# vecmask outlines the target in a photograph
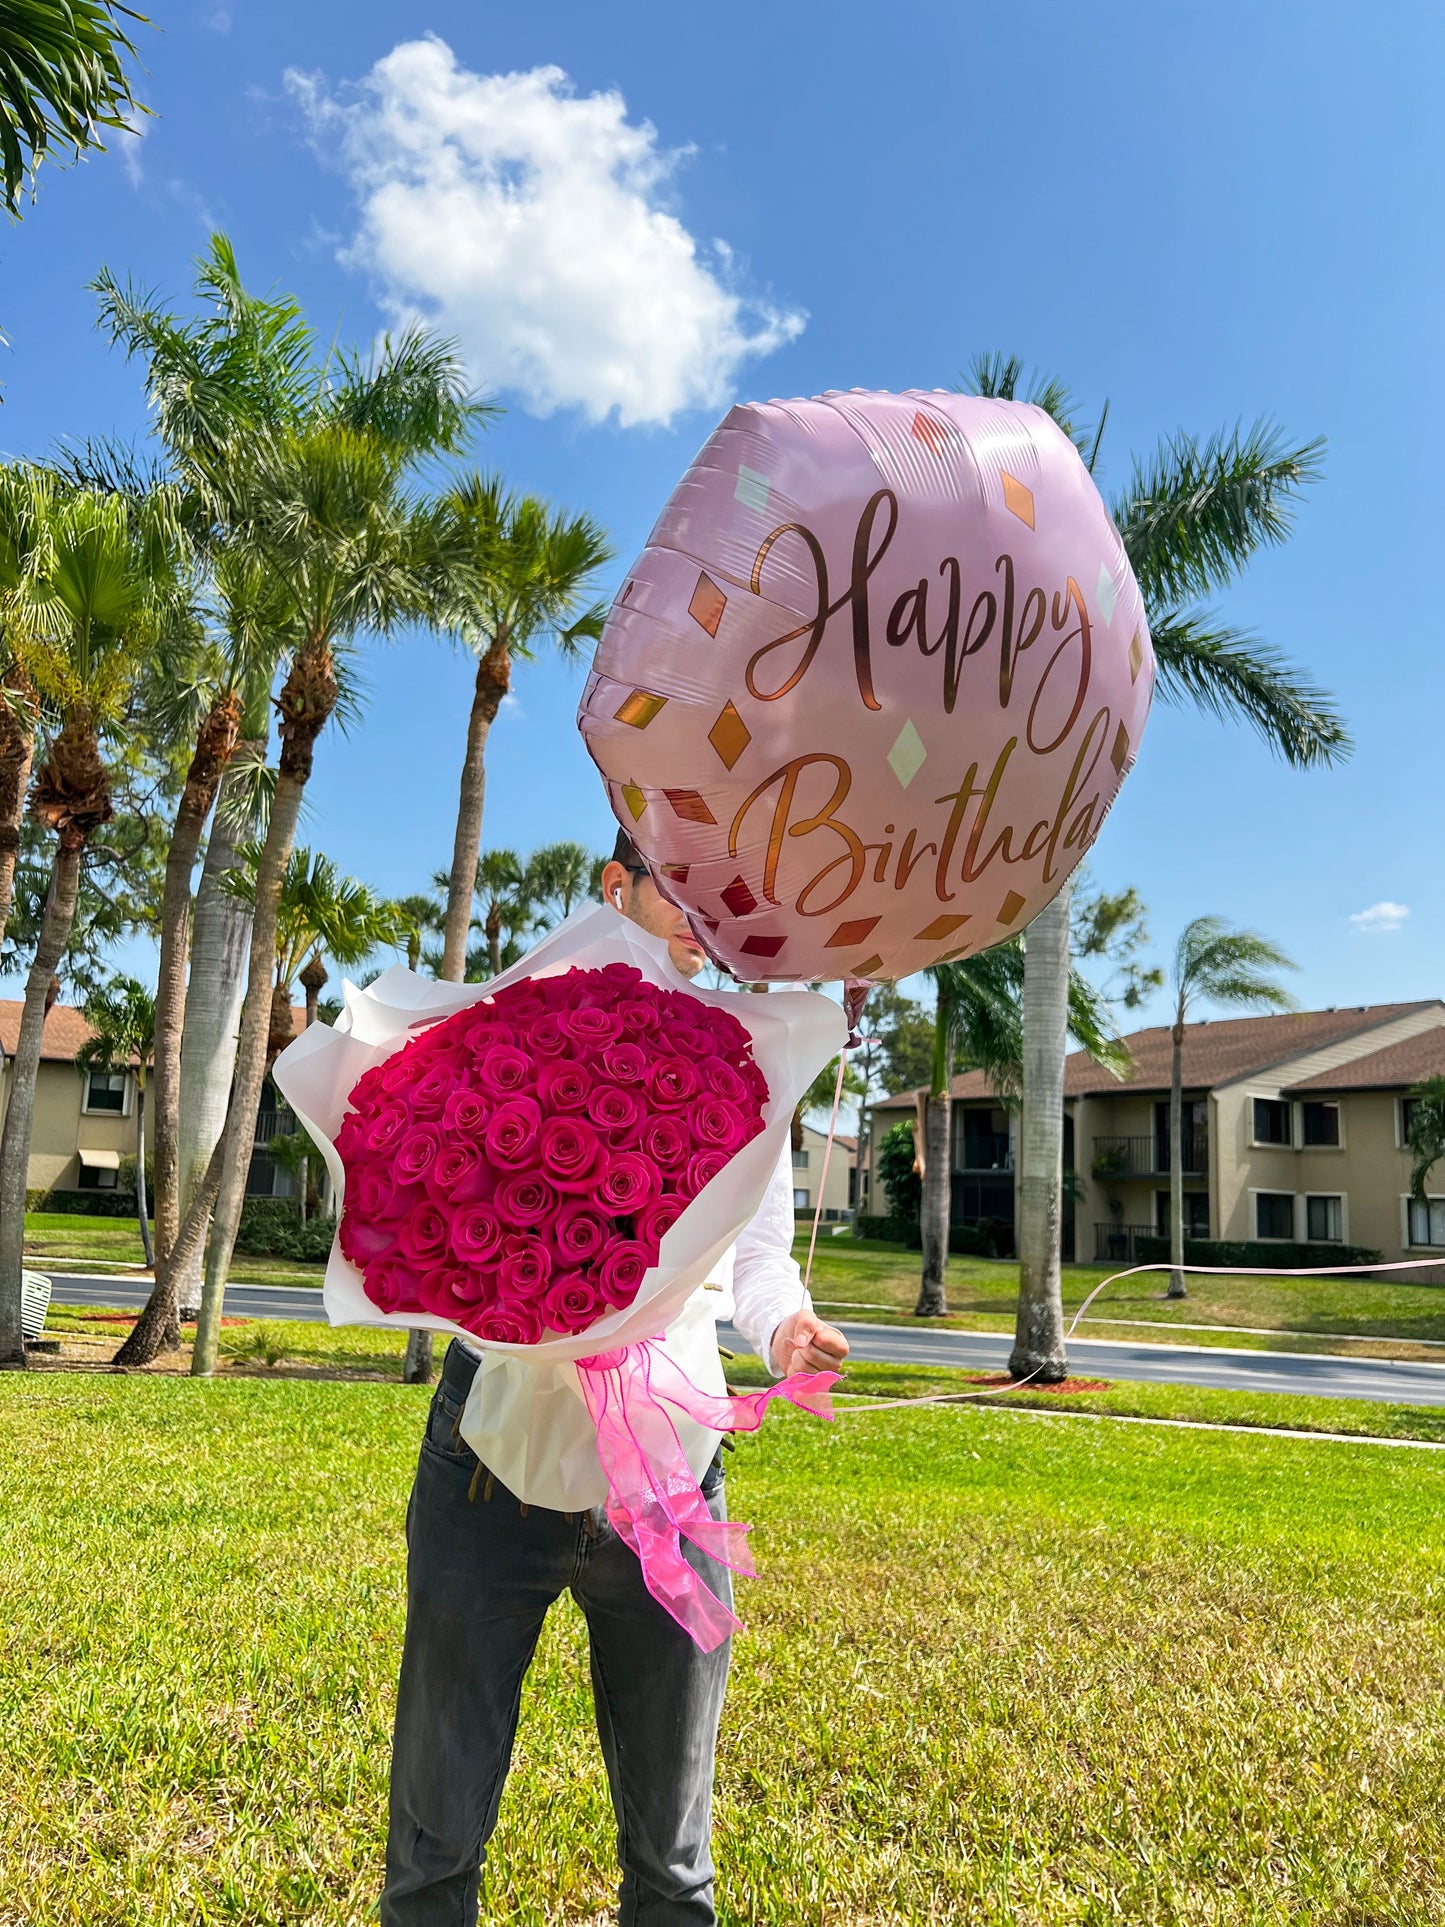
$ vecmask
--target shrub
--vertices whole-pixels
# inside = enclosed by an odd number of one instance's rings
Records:
[[[282,1257],[301,1262],[324,1262],[330,1252],[335,1226],[331,1218],[315,1218],[302,1225],[295,1199],[251,1198],[244,1203],[235,1245],[236,1251],[247,1255]]]
[[[889,1205],[888,1218],[904,1225],[917,1225],[921,1212],[922,1181],[915,1169],[916,1151],[912,1126],[904,1121],[892,1126],[882,1138],[877,1155],[878,1176]]]
[[[908,1242],[910,1229],[908,1225],[890,1216],[859,1214],[854,1219],[853,1228],[856,1238],[903,1244]]]
[[[135,1219],[136,1205],[133,1189],[94,1191],[29,1189],[26,1194],[26,1210],[30,1211],[111,1219],[118,1218]],[[148,1216],[154,1216],[154,1201],[148,1197]]]
[[[1322,1271],[1377,1262],[1381,1254],[1376,1250],[1331,1243],[1184,1239],[1184,1262],[1207,1266],[1225,1266],[1241,1269],[1318,1269]],[[1168,1263],[1170,1253],[1168,1238],[1142,1235],[1135,1240],[1135,1262],[1143,1264]]]

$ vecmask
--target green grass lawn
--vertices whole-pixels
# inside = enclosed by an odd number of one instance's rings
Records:
[[[772,1420],[729,1461],[733,1515],[753,1521],[762,1579],[745,1583],[719,1770],[720,1909],[727,1927],[882,1927],[882,1923],[1141,1923],[1201,1927],[1439,1922],[1445,1851],[1445,1650],[1439,1625],[1445,1534],[1445,1456],[1379,1447],[1120,1426],[963,1407]],[[153,1927],[154,1922],[313,1927],[366,1921],[379,1884],[388,1728],[403,1609],[402,1518],[426,1394],[394,1384],[237,1377],[210,1382],[52,1373],[0,1377],[0,1493],[8,1537],[0,1587],[8,1662],[0,1675],[0,1922],[6,1927]],[[579,1615],[555,1610],[528,1685],[517,1755],[487,1882],[483,1921],[557,1927],[601,1917],[613,1886],[612,1825],[591,1722]],[[373,1359],[392,1335],[342,1334]]]
[[[26,1257],[64,1259],[72,1261],[62,1269],[78,1269],[85,1263],[101,1261],[102,1265],[142,1265],[145,1258],[138,1225],[134,1219],[93,1218],[70,1214],[29,1212],[26,1216]],[[320,1284],[325,1266],[277,1258],[238,1255],[233,1260],[230,1276],[238,1282],[275,1285]]]

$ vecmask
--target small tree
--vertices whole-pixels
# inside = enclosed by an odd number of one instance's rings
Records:
[[[922,1196],[922,1182],[917,1169],[917,1158],[913,1127],[904,1121],[892,1126],[884,1135],[879,1145],[877,1160],[879,1182],[887,1200],[889,1217],[897,1224],[907,1227],[918,1223]]]
[[[135,1198],[146,1265],[154,1265],[146,1186],[145,1113],[147,1071],[154,1052],[155,1001],[151,992],[133,976],[117,976],[106,988],[87,998],[82,1011],[94,1034],[75,1055],[81,1074],[134,1071],[136,1082],[136,1163]]]
[[[1282,1010],[1293,1008],[1295,1000],[1266,973],[1296,967],[1276,945],[1250,931],[1232,930],[1218,917],[1206,916],[1193,920],[1180,935],[1170,976],[1175,998],[1170,1103],[1170,1278],[1167,1296],[1176,1299],[1185,1297],[1183,1234],[1182,1051],[1183,1033],[1191,1005],[1203,1000],[1235,1009]]]
[[[1411,1093],[1414,1104],[1407,1144],[1412,1157],[1411,1196],[1417,1202],[1425,1202],[1425,1186],[1431,1170],[1445,1155],[1445,1076],[1437,1075],[1414,1087]]]

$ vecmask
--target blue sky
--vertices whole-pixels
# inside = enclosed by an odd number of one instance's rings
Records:
[[[1162,434],[1272,415],[1297,438],[1328,437],[1327,467],[1287,548],[1265,556],[1224,605],[1228,616],[1286,650],[1337,695],[1359,745],[1344,771],[1293,774],[1245,732],[1157,705],[1137,766],[1093,856],[1098,881],[1143,890],[1159,954],[1184,920],[1207,910],[1267,932],[1301,964],[1296,991],[1312,1007],[1442,993],[1440,590],[1432,579],[1445,506],[1442,472],[1441,12],[1433,6],[1142,5],[796,4],[752,13],[680,5],[440,4],[402,11],[364,1],[154,7],[161,31],[142,30],[146,136],[69,173],[53,173],[0,254],[4,451],[39,453],[64,436],[145,428],[136,372],[99,339],[85,284],[102,264],[181,295],[212,224],[230,232],[250,283],[294,289],[321,329],[361,342],[414,302],[455,330],[508,413],[479,446],[478,461],[602,519],[624,564],[729,398],[951,384],[980,349],[1013,349],[1111,409],[1100,474],[1106,489]],[[471,671],[442,645],[418,641],[368,650],[365,724],[321,748],[307,839],[383,891],[416,890],[447,857]],[[547,662],[523,671],[490,751],[486,841],[523,848],[564,835],[603,845],[611,819],[572,724],[579,676]],[[518,153],[543,173],[520,229],[499,221],[493,179],[518,180]]]

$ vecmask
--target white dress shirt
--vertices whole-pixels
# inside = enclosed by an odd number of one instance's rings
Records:
[[[459,1425],[460,1434],[500,1481],[527,1503],[567,1512],[602,1504],[607,1486],[596,1452],[596,1433],[572,1365],[543,1363],[467,1346],[481,1360]],[[718,1322],[732,1322],[774,1377],[780,1376],[771,1355],[773,1335],[784,1317],[812,1305],[791,1250],[794,1232],[790,1147],[787,1143],[755,1217],[664,1333],[660,1342],[700,1388],[719,1394],[725,1389],[715,1333]],[[699,1478],[715,1451],[720,1435],[670,1411],[693,1473]]]

